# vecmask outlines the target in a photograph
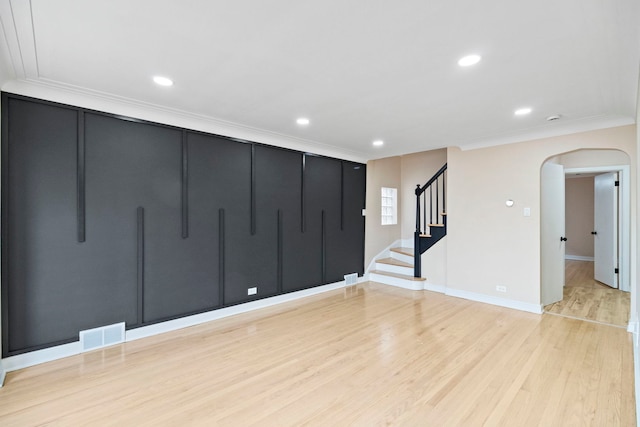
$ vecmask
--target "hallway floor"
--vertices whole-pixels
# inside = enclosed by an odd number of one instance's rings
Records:
[[[565,284],[563,300],[545,307],[545,312],[575,318],[584,319],[620,327],[626,328],[629,320],[630,302],[630,293],[611,288],[599,282],[594,279],[594,263],[590,261],[565,260]]]

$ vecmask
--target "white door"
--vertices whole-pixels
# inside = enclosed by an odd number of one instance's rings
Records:
[[[618,231],[618,192],[615,183],[617,180],[617,172],[613,172],[595,176],[594,181],[594,222],[595,226],[594,245],[594,279],[613,288],[618,288],[618,275],[614,272],[618,266]]]
[[[565,179],[563,166],[551,163],[544,163],[541,170],[541,297],[541,304],[546,305],[562,300],[565,275],[564,267],[565,247],[564,241],[565,237]]]

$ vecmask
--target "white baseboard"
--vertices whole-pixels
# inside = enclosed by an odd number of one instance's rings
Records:
[[[4,369],[3,364],[1,359],[0,362],[0,388],[4,385],[5,375],[6,377],[6,372]]]
[[[70,343],[35,351],[34,351],[9,357],[2,359],[5,371],[9,372],[47,362],[75,355],[81,353],[80,341]]]
[[[529,303],[486,295],[457,289],[446,288],[445,295],[456,297],[503,307],[529,312],[537,314],[543,314],[542,305]]]
[[[637,330],[637,321],[635,326],[636,330],[633,335],[633,345],[634,367],[635,396],[636,408],[636,414],[640,414],[640,354],[639,337],[639,333]],[[636,422],[637,427],[640,427],[640,418],[639,416]]]
[[[333,283],[276,296],[246,303],[198,314],[126,331],[125,342],[139,339],[192,326],[230,316],[272,306],[283,303],[345,287],[345,281]],[[0,378],[4,379],[4,373],[71,356],[81,353],[80,341],[74,342],[5,358],[0,361]],[[364,282],[364,278],[359,278],[358,283]]]
[[[285,294],[228,307],[194,315],[180,318],[156,324],[133,329],[127,331],[125,341],[131,341],[200,324],[211,321],[267,307],[337,289],[345,287],[345,282],[341,281],[334,283],[325,285]]]
[[[594,257],[583,256],[575,255],[565,255],[565,259],[569,260],[586,261],[594,261]]]
[[[441,285],[430,283],[428,280],[424,285],[424,290],[426,290],[445,294],[446,292],[446,287],[445,285]]]

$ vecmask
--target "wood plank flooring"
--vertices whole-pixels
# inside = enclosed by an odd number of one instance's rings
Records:
[[[594,263],[589,261],[565,260],[565,284],[563,300],[545,307],[545,311],[550,313],[585,319],[604,323],[626,328],[629,320],[630,306],[630,293],[611,288],[594,280]]]
[[[46,425],[77,426],[174,426],[178,425],[235,426],[564,426],[635,426],[631,335],[623,329],[551,315],[536,315],[422,291],[412,291],[367,283],[289,303],[9,373],[4,388],[0,389],[0,424],[4,427]]]

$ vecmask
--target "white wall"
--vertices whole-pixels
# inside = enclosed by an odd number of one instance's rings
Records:
[[[446,288],[447,282],[447,238],[446,236],[428,250],[421,255],[421,267],[422,277],[426,278],[426,283],[432,287],[430,288],[438,288],[442,289]]]
[[[631,240],[630,245],[632,249],[631,260],[631,287],[636,289],[635,296],[632,294],[630,323],[631,331],[634,332],[634,364],[635,384],[636,414],[640,414],[640,369],[639,336],[640,332],[638,323],[639,315],[638,310],[640,306],[640,288],[637,282],[637,268],[640,263],[640,251],[637,247],[639,241],[638,234],[640,231],[640,215],[631,218],[632,227],[636,226],[631,235]],[[640,164],[640,132],[640,127],[637,127],[635,143],[636,149],[636,164]],[[638,92],[636,98],[636,127],[640,122],[640,72],[639,77]],[[636,189],[640,189],[640,174],[637,174],[635,180],[632,178],[636,183]],[[640,417],[635,424],[640,427]],[[636,200],[640,205],[640,196]],[[640,212],[640,206],[636,206],[638,212]]]
[[[613,149],[609,149],[589,150],[582,149],[563,154],[559,158],[559,163],[563,165],[565,169],[572,168],[583,168],[597,166],[611,166],[626,165],[630,164],[630,158],[628,154],[622,151]]]
[[[440,149],[405,155],[401,156],[401,184],[403,198],[402,201],[402,217],[401,229],[402,239],[413,239],[415,228],[415,220],[416,204],[415,193],[416,185],[424,185],[447,161],[447,149]]]
[[[545,160],[553,156],[584,148],[597,149],[618,149],[627,153],[631,159],[632,183],[636,183],[636,126],[625,126],[494,147],[465,151],[455,148],[448,148],[448,227],[446,265],[448,288],[499,297],[532,304],[540,304],[540,169]],[[631,218],[635,224],[635,185],[633,185]],[[497,292],[496,285],[506,285],[508,290],[506,294]],[[516,204],[514,208],[505,208],[506,199],[513,199]],[[523,207],[531,207],[531,217],[523,217]],[[632,282],[635,277],[635,263],[632,263]]]
[[[400,239],[401,233],[402,203],[404,196],[401,190],[401,160],[399,156],[369,161],[367,165],[366,200],[365,235],[365,270],[374,257],[395,241]],[[398,223],[394,225],[381,225],[381,187],[398,188]]]
[[[636,258],[636,263],[632,262],[631,269],[631,278],[632,282],[638,277],[637,272],[637,266],[640,265],[640,251],[637,247],[640,240],[638,234],[640,231],[640,217],[631,217],[632,226],[636,226],[635,231],[632,232],[630,245],[632,250],[636,250],[635,255],[632,251],[632,260]],[[640,315],[638,311],[640,307],[640,292],[636,292],[635,298],[632,302],[631,322],[637,323],[640,318]],[[636,152],[636,164],[640,164],[640,134],[640,127],[636,127],[636,137],[635,143],[637,151]],[[640,73],[639,75],[639,79],[636,109],[636,126],[640,123]],[[637,174],[635,180],[632,175],[632,181],[636,182],[637,186],[636,188],[640,189],[640,174]],[[640,398],[637,398],[638,407],[640,408]],[[637,198],[637,203],[640,203],[640,197]],[[636,206],[636,207],[640,213],[640,206]],[[638,375],[636,382],[638,385]],[[637,335],[640,331],[636,330]],[[638,423],[640,426],[640,417]],[[640,285],[636,289],[640,289]],[[637,371],[640,368],[636,367]],[[632,204],[634,203],[632,199]]]
[[[415,189],[417,184],[423,185],[447,163],[447,149],[440,149],[406,155],[401,156],[401,170],[403,198],[402,205],[403,210],[401,227],[402,239],[413,239],[415,228],[415,218],[416,206]],[[427,283],[433,287],[444,288],[446,284],[447,273],[446,268],[446,259],[447,237],[445,237],[421,255],[421,274],[427,279]],[[439,210],[443,210],[441,205]]]
[[[374,160],[367,162],[367,208],[365,238],[365,269],[374,257],[397,240],[404,239],[412,241],[415,228],[415,189],[417,184],[424,185],[447,161],[447,149],[440,149]],[[396,226],[380,225],[380,187],[390,187],[398,189],[398,222]],[[439,254],[432,260],[433,256],[423,254],[423,263],[437,266],[444,265]],[[435,273],[435,280],[439,283],[444,284],[443,274]],[[434,249],[426,252],[432,254],[438,251]],[[439,246],[441,253],[444,243]],[[427,271],[423,265],[423,272]],[[434,277],[432,273],[428,278]]]

